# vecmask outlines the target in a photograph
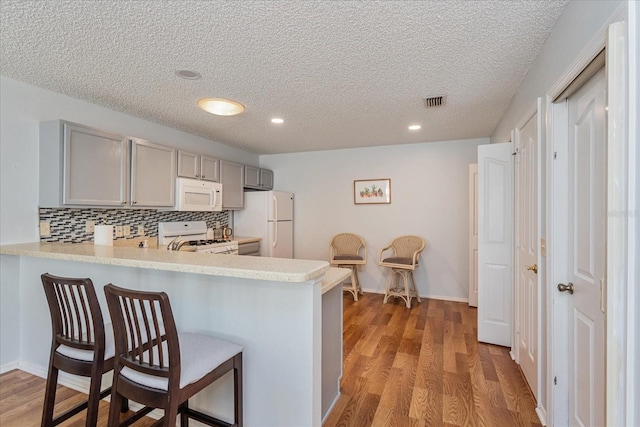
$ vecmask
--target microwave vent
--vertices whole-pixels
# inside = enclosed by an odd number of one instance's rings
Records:
[[[446,102],[446,96],[432,96],[434,97],[429,97],[423,98],[424,105],[426,109],[443,106]]]

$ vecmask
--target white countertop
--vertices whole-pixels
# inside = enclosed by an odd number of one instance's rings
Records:
[[[323,279],[322,284],[322,294],[323,294],[340,284],[346,279],[350,277],[351,273],[351,269],[331,267],[326,273]]]
[[[234,236],[230,239],[238,242],[238,244],[243,244],[262,241],[260,237],[235,236]]]
[[[241,256],[237,255],[209,254],[175,251],[170,252],[156,249],[144,249],[129,247],[96,246],[84,244],[35,242],[0,246],[0,254],[24,256],[130,267],[231,277],[284,282],[303,282],[323,277],[327,280],[327,290],[341,282],[344,278],[335,283],[341,275],[339,270],[350,270],[329,268],[329,263],[325,261]],[[333,271],[329,277],[324,275],[329,271]],[[326,285],[323,280],[323,292]]]

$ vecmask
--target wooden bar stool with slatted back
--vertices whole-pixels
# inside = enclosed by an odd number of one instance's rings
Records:
[[[56,426],[87,408],[86,427],[95,426],[97,422],[99,401],[110,394],[111,387],[100,392],[102,375],[113,368],[114,352],[113,332],[110,324],[105,325],[92,281],[87,278],[68,278],[55,276],[45,273],[41,277],[48,304],[52,323],[52,339],[41,426]],[[68,410],[54,418],[54,411],[58,374],[60,370],[72,374],[90,378],[90,383],[88,400]]]
[[[122,399],[126,398],[144,405],[148,408],[160,408],[164,410],[164,417],[159,423],[166,427],[176,425],[176,416],[180,414],[180,426],[187,426],[189,417],[208,425],[241,427],[243,423],[242,396],[242,347],[237,344],[200,334],[178,333],[167,294],[163,292],[148,292],[128,290],[109,284],[104,289],[115,332],[115,349],[114,373],[108,426],[129,425],[126,419],[119,425],[118,408]],[[234,422],[231,424],[190,408],[187,400],[231,370],[234,374]],[[139,345],[141,341],[149,344]]]
[[[351,269],[351,284],[345,284],[343,289],[351,293],[354,297],[354,301],[358,301],[358,293],[362,294],[362,290],[359,281],[357,273],[357,269],[361,266],[366,264],[367,249],[363,238],[357,234],[349,233],[341,233],[334,236],[330,244],[330,266],[342,267]]]

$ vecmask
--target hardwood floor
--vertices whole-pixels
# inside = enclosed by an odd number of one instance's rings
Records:
[[[511,359],[507,348],[477,343],[477,310],[463,303],[424,299],[409,310],[395,298],[385,305],[380,294],[363,294],[355,304],[349,293],[344,298],[344,367],[341,395],[323,427],[408,426],[416,427],[449,426],[540,426],[535,410],[535,402],[519,368]],[[0,375],[0,427],[39,426],[43,400],[45,380],[18,370]],[[85,395],[59,385],[57,413],[83,399]],[[108,418],[108,402],[101,401],[98,426],[105,426]],[[84,426],[84,412],[61,425],[77,427]],[[146,417],[135,426],[149,426],[155,421]]]
[[[535,402],[518,366],[512,361],[507,348],[477,343],[477,310],[462,303],[423,299],[408,309],[400,299],[393,299],[387,304],[382,304],[383,295],[365,293],[356,303],[348,293],[344,295],[344,363],[341,395],[323,427],[345,426],[541,426],[535,411]]]
[[[19,370],[14,370],[0,375],[0,427],[17,427],[40,426],[46,380]],[[87,395],[59,385],[57,390],[55,414],[61,413],[86,399]],[[109,402],[103,399],[100,403],[97,427],[107,427]],[[66,427],[85,427],[86,410],[59,425]],[[137,422],[135,427],[145,427],[153,425],[156,420],[146,417]]]

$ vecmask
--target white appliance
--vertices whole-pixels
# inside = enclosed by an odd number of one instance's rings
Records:
[[[244,210],[234,212],[234,230],[236,235],[248,236],[261,238],[260,251],[261,256],[284,258],[293,258],[293,193],[277,191],[244,192]]]
[[[222,184],[214,182],[198,180],[186,178],[177,178],[176,183],[176,210],[181,211],[222,211]]]
[[[215,240],[207,238],[207,226],[205,221],[186,221],[182,222],[162,222],[158,223],[158,249],[177,250],[217,254],[227,254],[238,255],[238,242],[229,240]]]

